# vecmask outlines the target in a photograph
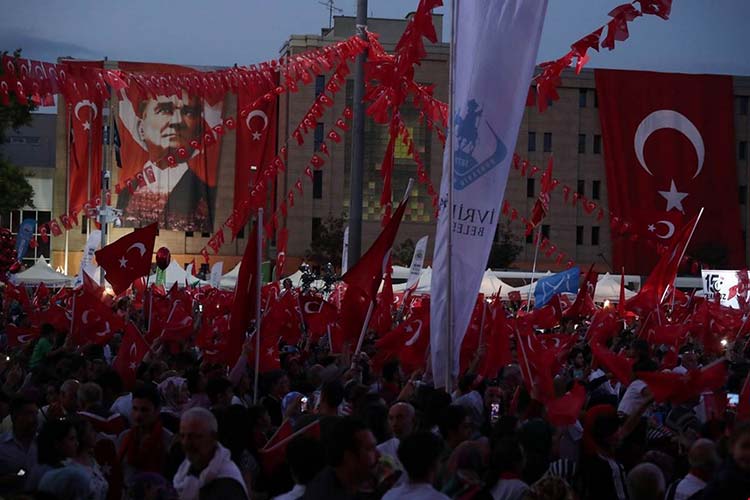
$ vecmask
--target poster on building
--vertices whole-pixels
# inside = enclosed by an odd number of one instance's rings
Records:
[[[218,160],[223,137],[213,129],[223,121],[223,98],[212,102],[208,99],[182,91],[180,95],[151,95],[136,86],[120,91],[117,113],[117,119],[121,164],[117,181],[119,188],[117,207],[123,211],[122,221],[125,227],[141,227],[157,221],[160,229],[208,232],[213,230],[216,200]],[[133,63],[120,63],[119,68],[131,71],[184,72],[190,68],[157,64]]]
[[[702,270],[702,276],[703,292],[706,299],[712,301],[719,299],[721,305],[739,310],[741,301],[747,301],[748,290],[740,282],[740,271],[730,270]],[[750,280],[750,273],[744,271],[748,276],[748,280]]]

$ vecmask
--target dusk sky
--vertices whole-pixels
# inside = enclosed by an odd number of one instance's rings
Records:
[[[113,1],[71,0],[29,0],[22,2],[3,0],[4,5],[0,19],[0,51],[22,48],[24,57],[53,61],[59,56],[95,59],[103,58],[201,65],[251,64],[277,57],[284,40],[291,34],[317,34],[328,22],[327,8],[314,0],[191,0],[179,2],[148,0]],[[630,23],[631,38],[611,51],[593,55],[588,67],[603,67],[698,73],[750,75],[750,57],[747,51],[747,21],[750,17],[750,0],[674,0],[672,15],[668,22],[650,15]],[[615,0],[550,0],[538,62],[553,59],[565,53],[571,43],[606,22],[608,12],[620,3]],[[369,0],[369,14],[374,17],[401,18],[416,7],[418,0]],[[338,0],[337,5],[347,15],[355,15],[356,0]],[[449,37],[450,20],[446,17],[444,39]],[[447,6],[436,11],[450,15]]]

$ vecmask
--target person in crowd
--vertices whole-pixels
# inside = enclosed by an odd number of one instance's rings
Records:
[[[170,448],[173,441],[173,434],[163,427],[159,418],[159,412],[161,403],[157,387],[152,384],[144,384],[134,389],[132,397],[132,427],[121,434],[118,440],[118,454],[123,465],[124,480],[128,483],[136,472],[149,472],[161,474],[164,472]]]
[[[0,494],[8,494],[21,491],[26,481],[26,477],[38,464],[38,449],[36,437],[38,424],[37,416],[38,408],[35,402],[27,396],[20,395],[12,400],[10,406],[10,415],[12,423],[12,432],[3,435],[0,439]]]
[[[232,385],[230,381],[222,376],[217,378],[213,378],[208,381],[206,387],[206,393],[209,399],[211,405],[210,409],[216,414],[220,414],[226,411],[229,407],[231,405],[234,394]]]
[[[404,402],[397,402],[391,406],[388,412],[388,424],[393,437],[381,443],[377,446],[378,450],[381,455],[390,457],[397,460],[398,447],[401,441],[412,433],[416,424],[415,419],[415,409],[411,404]],[[395,463],[400,466],[398,461]]]
[[[271,419],[272,424],[277,427],[281,425],[283,414],[281,408],[281,401],[286,394],[290,391],[290,380],[284,371],[279,370],[267,374],[268,394],[262,399],[262,405],[266,408]]]
[[[627,489],[630,500],[660,500],[664,497],[665,489],[665,479],[659,467],[651,463],[645,462],[634,467],[627,475]]]
[[[360,421],[351,417],[342,417],[331,429],[331,434],[323,441],[326,451],[326,467],[322,469],[308,485],[302,498],[306,500],[344,500],[356,498],[359,492],[367,488],[371,488],[379,455],[377,450],[375,437],[369,429]]]
[[[69,460],[77,456],[79,445],[75,423],[69,419],[54,419],[45,423],[40,430],[37,438],[38,458],[38,463],[28,474],[25,489],[31,491],[41,488],[42,481],[49,472],[65,467]],[[54,493],[54,490],[48,491]]]
[[[695,441],[689,450],[688,459],[690,467],[688,474],[679,481],[673,483],[668,490],[665,499],[668,500],[686,500],[704,489],[708,481],[713,477],[720,462],[715,443],[708,439],[703,438]]]
[[[420,500],[446,500],[450,498],[436,490],[432,485],[435,481],[439,464],[438,460],[443,444],[438,436],[428,431],[420,431],[403,437],[398,448],[398,454],[399,460],[403,465],[407,475],[407,479],[405,483],[390,490],[384,495],[383,500],[413,499]]]
[[[599,405],[591,408],[587,411],[584,424],[583,449],[580,466],[581,495],[585,498],[606,498],[616,500],[627,500],[627,494],[624,468],[615,458],[615,451],[618,440],[619,421],[615,407],[607,405]]]
[[[729,442],[728,456],[726,460],[720,467],[709,483],[702,492],[701,498],[708,500],[750,499],[750,421],[745,421],[738,424],[732,433]]]
[[[77,409],[78,403],[78,390],[80,386],[80,381],[73,379],[67,379],[60,387],[57,400],[39,409],[38,417],[40,426],[49,420],[61,418],[70,415],[74,415]]]
[[[185,411],[181,417],[179,438],[186,457],[174,476],[173,485],[181,500],[215,499],[230,500],[243,500],[249,498],[247,486],[239,469],[231,459],[231,453],[218,442],[218,423],[212,412],[203,408],[197,407]]]
[[[78,417],[74,422],[75,427],[78,440],[78,447],[76,455],[63,463],[66,465],[78,464],[87,475],[89,479],[89,495],[87,500],[105,500],[107,497],[109,486],[108,480],[99,464],[97,462],[94,454],[97,438],[95,429],[89,421]]]
[[[490,465],[487,477],[485,495],[487,491],[493,500],[521,500],[529,487],[520,477],[524,467],[524,454],[520,443],[516,438],[509,437],[500,439],[496,444],[490,460]]]
[[[190,392],[189,394],[187,379],[177,376],[170,376],[158,384],[158,389],[162,403],[159,416],[163,426],[171,432],[178,433],[180,417],[188,404],[190,399]]]
[[[274,500],[296,500],[302,497],[306,490],[307,486],[320,471],[322,469],[325,458],[321,448],[321,444],[319,440],[304,435],[300,435],[290,440],[286,450],[286,457],[294,484],[292,490],[280,495],[274,497]]]
[[[344,388],[342,384],[339,380],[335,379],[324,383],[323,382],[320,393],[320,401],[317,413],[322,416],[331,417],[335,417],[339,415],[339,408],[344,400]]]

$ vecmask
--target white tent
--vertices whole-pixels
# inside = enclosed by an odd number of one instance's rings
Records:
[[[234,289],[239,275],[240,263],[238,262],[235,267],[221,277],[219,287],[223,289]]]
[[[13,279],[16,283],[26,285],[38,285],[42,283],[48,286],[57,287],[63,287],[71,284],[72,279],[66,275],[58,272],[53,269],[42,256],[36,261],[34,265],[24,271],[14,275]]]
[[[209,285],[209,283],[187,273],[175,260],[171,260],[170,264],[165,271],[166,273],[165,281],[164,285],[165,289],[170,289],[176,282],[179,287],[185,287],[186,285]],[[148,277],[149,284],[156,283],[156,272]]]
[[[608,273],[599,276],[594,298],[595,302],[603,302],[606,300],[617,302],[619,302],[620,286],[620,277],[611,275],[610,273]],[[626,300],[635,295],[636,293],[626,288],[624,292]]]

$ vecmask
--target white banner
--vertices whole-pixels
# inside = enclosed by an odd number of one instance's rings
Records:
[[[210,284],[215,288],[219,288],[221,279],[223,274],[223,263],[224,262],[220,261],[215,263],[211,269],[210,276]]]
[[[410,267],[409,275],[406,286],[406,290],[414,289],[418,286],[419,280],[423,266],[428,240],[428,236],[424,236],[416,243],[414,252]]]
[[[99,248],[101,241],[101,230],[93,230],[88,235],[83,251],[79,272],[74,283],[74,287],[80,286],[83,282],[83,272],[85,272],[91,277],[98,278],[97,272],[96,270],[97,266],[93,265],[94,253]]]
[[[343,244],[342,254],[341,271],[341,275],[344,275],[348,269],[348,259],[349,237],[349,228],[348,226],[344,229]]]
[[[741,293],[738,276],[739,271],[731,270],[701,270],[704,297],[708,300],[713,301],[718,294],[721,305],[739,310],[738,294]]]
[[[445,150],[432,278],[431,325],[431,351],[433,376],[436,386],[445,386],[449,372],[448,357],[452,359],[450,374],[454,379],[458,374],[460,348],[477,296],[498,222],[509,169],[536,59],[542,27],[548,0],[456,0],[451,108],[450,112],[454,122],[449,147]],[[448,313],[448,285],[452,287],[453,333],[449,334]],[[452,234],[451,276],[448,267],[448,246],[449,230]],[[452,218],[448,215],[449,189],[452,189]],[[453,160],[453,179],[449,177]]]

